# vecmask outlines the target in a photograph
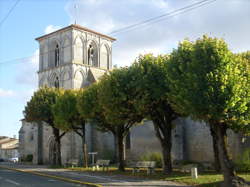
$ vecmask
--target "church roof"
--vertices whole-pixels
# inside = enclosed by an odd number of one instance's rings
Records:
[[[35,39],[37,40],[38,40],[38,41],[47,37],[54,34],[55,33],[60,32],[74,28],[75,29],[76,29],[88,32],[99,35],[105,38],[107,38],[113,41],[117,40],[114,38],[103,34],[87,28],[80,25],[74,24],[72,24],[68,26],[58,30],[42,36]]]
[[[94,81],[98,81],[100,77],[104,75],[107,71],[95,68],[90,68],[89,74],[90,72],[92,76],[94,80]]]

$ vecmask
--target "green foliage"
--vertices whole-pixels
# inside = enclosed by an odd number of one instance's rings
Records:
[[[157,168],[161,168],[162,166],[162,154],[158,152],[149,152],[145,154],[140,157],[139,160],[144,161],[154,161],[156,162],[156,166]]]
[[[112,161],[114,158],[114,156],[115,152],[111,149],[104,149],[101,155],[101,158],[99,159],[103,159]]]
[[[62,130],[66,131],[71,130],[75,127],[79,126],[84,120],[80,115],[77,109],[77,106],[78,90],[67,90],[65,91],[60,93],[60,94],[57,99],[55,104],[52,107],[52,111],[54,118],[56,127]]]
[[[33,160],[33,155],[32,154],[28,154],[28,155],[21,157],[21,162],[32,162]]]
[[[188,41],[186,40],[179,44],[178,48],[172,52],[167,68],[168,78],[170,82],[170,92],[169,96],[173,106],[177,112],[190,116],[195,119],[202,120],[208,122],[211,120],[226,124],[235,131],[244,130],[249,130],[250,116],[250,93],[249,89],[250,85],[249,72],[246,71],[245,63],[243,63],[243,58],[233,54],[228,48],[224,40],[220,39],[203,36],[203,37],[194,42]]]
[[[99,130],[102,131],[109,131],[114,132],[114,126],[106,121],[102,107],[99,102],[99,96],[98,94],[100,87],[98,83],[94,83],[79,93],[77,103],[77,107],[79,112],[82,117],[83,118],[87,120]]]
[[[104,115],[107,121],[112,124],[133,124],[142,120],[142,116],[138,114],[134,104],[135,102],[136,95],[135,91],[135,87],[133,83],[134,79],[134,75],[132,71],[128,68],[119,68],[121,69],[116,69],[111,72],[103,76],[100,82],[99,101],[101,105],[104,112]]]
[[[247,148],[236,162],[235,165],[236,165],[236,169],[239,171],[250,171],[250,147],[248,150]]]
[[[27,104],[25,107],[24,114],[25,121],[30,122],[41,122],[43,121],[47,123],[52,126],[54,125],[54,120],[52,112],[52,105],[54,105],[58,96],[60,90],[52,88],[44,87],[35,92],[31,99]]]
[[[86,119],[93,119],[98,116],[98,115],[101,111],[101,108],[98,102],[98,85],[99,84],[95,83],[91,85],[84,90],[80,92],[78,98],[77,103],[77,107],[79,111],[81,116]]]
[[[32,162],[33,160],[33,155],[32,154],[28,154],[25,159],[26,162]]]
[[[166,107],[168,104],[167,92],[169,91],[166,73],[166,69],[165,67],[169,57],[168,55],[155,57],[151,54],[146,54],[148,55],[141,56],[135,61],[130,68],[131,73],[132,71],[133,79],[134,95],[136,98],[135,102],[136,102],[135,106],[136,106],[138,111],[144,116],[150,119],[160,117],[154,113],[166,113]]]

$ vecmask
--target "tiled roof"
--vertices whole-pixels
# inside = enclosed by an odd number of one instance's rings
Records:
[[[18,139],[7,137],[3,137],[5,138],[0,139],[0,145],[3,144],[9,143],[10,142],[15,141]]]
[[[38,41],[47,37],[55,33],[67,30],[72,28],[76,29],[81,30],[92,33],[99,35],[105,38],[107,38],[113,41],[117,40],[114,38],[103,34],[87,28],[76,24],[72,24],[68,26],[53,32],[42,36],[35,39],[37,40],[38,40]]]
[[[19,144],[17,142],[16,144],[8,146],[9,147],[3,148],[2,147],[3,150],[16,149],[18,148]]]

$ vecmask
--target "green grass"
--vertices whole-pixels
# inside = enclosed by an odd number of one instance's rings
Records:
[[[198,179],[192,179],[190,175],[190,173],[183,173],[179,171],[175,170],[172,174],[168,175],[165,175],[161,173],[161,169],[157,169],[155,173],[151,175],[147,175],[146,170],[143,170],[133,175],[132,173],[132,169],[127,167],[126,172],[122,172],[118,171],[116,167],[112,167],[108,170],[110,171],[105,171],[103,172],[102,170],[98,171],[92,171],[92,168],[68,168],[77,171],[83,171],[104,173],[107,175],[122,175],[137,178],[151,179],[160,180],[176,181],[177,182],[192,185],[199,187],[219,187],[219,184],[223,179],[222,175],[211,171],[207,172],[203,172],[198,174]],[[250,181],[250,172],[246,172],[242,173],[238,173],[238,177],[239,176],[243,178],[247,181]]]

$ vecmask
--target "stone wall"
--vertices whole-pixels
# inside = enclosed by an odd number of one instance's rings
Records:
[[[33,155],[33,163],[37,163],[37,147],[38,149],[37,142],[37,133],[38,133],[37,129],[37,125],[33,123],[29,123],[24,121],[22,121],[22,126],[19,132],[19,154],[20,158],[26,158],[28,154],[29,155]]]

